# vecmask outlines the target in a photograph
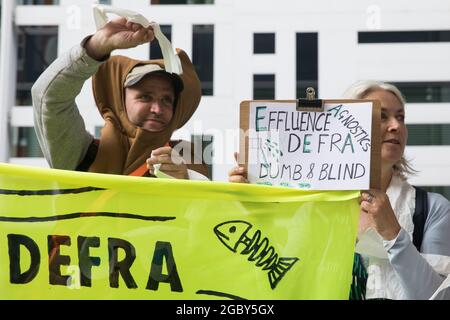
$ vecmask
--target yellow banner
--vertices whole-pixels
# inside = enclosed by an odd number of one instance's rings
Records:
[[[315,192],[264,186],[178,180],[152,179],[45,169],[0,164],[0,299],[348,299],[359,210],[356,191]]]

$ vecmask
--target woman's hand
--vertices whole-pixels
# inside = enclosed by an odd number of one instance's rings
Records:
[[[155,175],[154,166],[156,164],[161,164],[159,170],[177,179],[188,179],[188,174],[187,167],[182,157],[178,153],[177,151],[173,149],[169,146],[166,146],[153,150],[151,154],[151,157],[146,160],[147,166],[149,170],[150,174]]]
[[[388,196],[382,191],[374,189],[369,189],[371,190],[361,192],[360,203],[362,224],[366,224],[362,228],[365,229],[369,226],[373,226],[384,240],[391,240],[396,238],[401,228],[391,206]]]
[[[85,47],[88,55],[94,59],[101,60],[108,55],[115,49],[123,49],[135,47],[141,44],[152,41],[154,37],[153,27],[144,28],[139,24],[129,22],[124,18],[118,18],[110,21],[104,27],[100,29],[86,42]]]
[[[228,176],[229,174],[229,182],[238,183],[249,183],[248,179],[247,178],[247,172],[244,166],[238,165],[229,171]],[[238,162],[239,154],[235,151],[234,156],[235,157],[237,164]]]

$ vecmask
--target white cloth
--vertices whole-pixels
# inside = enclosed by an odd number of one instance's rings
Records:
[[[388,259],[387,251],[383,244],[382,238],[377,233],[378,239],[378,246],[375,246],[378,252],[383,252],[383,256],[377,255],[372,255],[371,252],[362,252],[364,261],[368,274],[368,278],[366,290],[366,299],[378,298],[397,299],[406,299],[405,294],[401,284],[395,272]],[[408,183],[404,181],[398,176],[393,176],[386,193],[390,201],[393,210],[401,227],[407,232],[411,239],[414,228],[412,217],[415,206],[415,189]],[[396,239],[393,239],[390,244],[391,248]]]
[[[415,189],[406,181],[395,175],[386,193],[399,223],[402,229],[394,240],[384,241],[374,230],[369,229],[360,235],[356,250],[361,254],[368,273],[366,292],[366,299],[382,298],[391,299],[429,299],[438,290],[445,288],[444,279],[450,272],[450,257],[448,229],[450,217],[449,202],[442,197],[432,193],[428,193],[429,209],[427,221],[425,225],[424,238],[421,249],[424,253],[419,253],[412,243],[412,235],[414,230],[413,217],[415,206]],[[448,290],[442,294],[438,298],[448,297]]]
[[[187,169],[188,175],[188,179],[190,180],[205,181],[209,181],[208,177],[207,177],[202,174],[190,169]],[[155,176],[159,178],[172,179],[176,179],[160,170],[160,168],[161,164],[155,164],[154,166],[155,172]]]

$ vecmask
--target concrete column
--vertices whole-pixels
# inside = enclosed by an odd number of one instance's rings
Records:
[[[6,0],[2,0],[1,40],[0,47],[0,133],[0,162],[8,162],[9,158],[9,143],[8,126],[10,114],[10,111],[14,103],[16,87],[16,60],[17,50],[14,17],[15,5],[15,1]]]

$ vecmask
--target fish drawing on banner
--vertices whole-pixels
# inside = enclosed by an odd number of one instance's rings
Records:
[[[214,231],[219,240],[229,249],[237,254],[239,245],[244,245],[244,248],[238,253],[245,255],[249,255],[248,260],[253,262],[256,261],[256,267],[262,267],[262,270],[269,270],[268,275],[271,288],[275,289],[278,284],[286,274],[299,259],[296,257],[279,257],[274,248],[269,244],[269,240],[265,237],[261,239],[261,231],[257,230],[251,237],[248,233],[253,226],[248,222],[240,220],[234,220],[221,223],[214,228]]]

